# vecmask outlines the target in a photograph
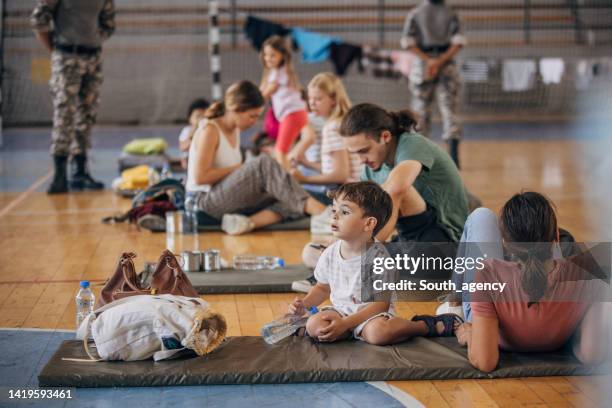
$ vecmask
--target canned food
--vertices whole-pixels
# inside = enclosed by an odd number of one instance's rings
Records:
[[[220,260],[220,251],[215,249],[211,249],[203,252],[203,263],[202,261],[203,270],[207,272],[213,271],[217,271],[221,269]]]
[[[193,272],[197,272],[201,270],[201,254],[196,251],[183,251],[181,255],[183,262],[183,267],[185,271]]]

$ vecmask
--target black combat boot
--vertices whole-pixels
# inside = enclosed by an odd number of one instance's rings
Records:
[[[53,155],[54,165],[54,177],[52,182],[47,191],[47,194],[57,194],[64,193],[68,192],[67,171],[67,156]]]
[[[459,156],[459,148],[458,148],[460,140],[455,138],[448,140],[448,142],[449,154],[456,165],[458,169],[460,169]]]
[[[94,180],[89,173],[87,169],[87,156],[84,154],[73,155],[72,164],[72,176],[70,182],[70,190],[99,190],[104,189],[104,183]]]

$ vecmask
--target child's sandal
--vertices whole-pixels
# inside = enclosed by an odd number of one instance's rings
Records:
[[[449,337],[454,335],[454,329],[455,323],[464,323],[463,319],[460,316],[450,313],[433,316],[429,315],[416,315],[410,320],[415,321],[423,321],[426,325],[428,329],[427,337]],[[437,322],[442,322],[444,327],[443,333],[438,333],[437,326]]]

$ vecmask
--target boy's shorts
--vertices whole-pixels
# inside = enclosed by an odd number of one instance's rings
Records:
[[[352,331],[354,339],[365,341],[361,336],[364,327],[371,321],[379,317],[385,317],[389,318],[396,317],[392,313],[388,312],[381,312],[369,318],[355,327]],[[327,310],[331,310],[336,312],[342,317],[349,316],[346,314],[341,312],[332,306],[325,306],[319,309],[320,312]]]

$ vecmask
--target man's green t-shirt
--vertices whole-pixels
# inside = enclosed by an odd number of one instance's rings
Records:
[[[456,241],[460,239],[468,213],[468,203],[465,189],[459,173],[450,156],[432,141],[416,133],[403,133],[399,138],[395,156],[394,165],[390,166],[384,163],[380,169],[376,171],[366,166],[361,179],[373,181],[380,185],[384,183],[395,165],[403,161],[412,160],[420,162],[423,167],[413,185],[422,197],[436,212],[440,223],[446,226]]]

